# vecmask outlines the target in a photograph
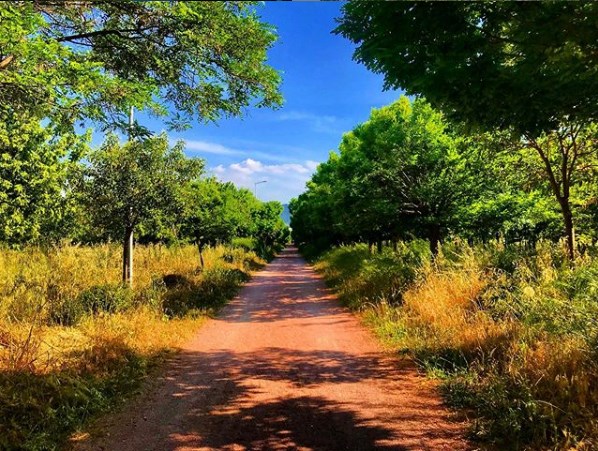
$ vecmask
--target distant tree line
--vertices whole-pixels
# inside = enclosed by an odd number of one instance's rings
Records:
[[[476,241],[500,235],[513,242],[565,236],[569,259],[574,257],[579,244],[596,238],[597,161],[598,145],[598,28],[598,5],[592,2],[539,2],[535,3],[487,2],[446,3],[416,2],[376,2],[353,0],[346,3],[336,32],[356,43],[355,59],[385,77],[385,86],[404,89],[416,98],[412,104],[406,99],[372,112],[370,119],[344,136],[338,150],[319,168],[309,184],[307,192],[292,203],[294,239],[319,248],[345,241],[379,242],[413,236],[428,238],[433,253],[438,249],[438,241],[449,235],[461,235]]]

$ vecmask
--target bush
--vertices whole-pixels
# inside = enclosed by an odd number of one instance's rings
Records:
[[[402,297],[407,287],[413,283],[417,276],[417,270],[429,262],[429,252],[426,244],[419,241],[408,243],[401,243],[396,252],[387,247],[380,253],[370,254],[367,246],[363,244],[337,247],[323,255],[315,267],[323,272],[330,285],[338,289],[342,300],[351,307],[356,308],[369,304],[376,304],[384,301],[392,304],[402,302]]]
[[[82,292],[78,297],[78,301],[88,313],[92,314],[105,313],[114,313],[126,310],[132,306],[133,300],[133,291],[127,287],[122,285],[98,285],[90,288]]]
[[[255,252],[257,248],[257,242],[255,238],[251,237],[237,237],[232,239],[231,243],[231,247],[241,249],[247,252],[251,251]]]
[[[180,285],[166,293],[163,305],[163,310],[165,314],[171,317],[176,317],[188,314],[193,311],[197,311],[205,313],[209,313],[214,311],[235,295],[242,284],[249,280],[249,274],[246,272],[237,268],[213,268],[202,273],[200,278],[188,284]]]
[[[54,300],[50,307],[49,317],[51,323],[62,325],[71,326],[77,324],[81,319],[87,315],[93,315],[103,313],[114,313],[123,311],[133,306],[134,292],[127,287],[120,285],[97,285],[84,290],[75,298],[70,297]]]

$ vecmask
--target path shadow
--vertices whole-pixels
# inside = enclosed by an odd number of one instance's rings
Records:
[[[212,429],[221,429],[226,433],[201,435],[191,434],[192,439],[183,440],[184,446],[222,450],[231,449],[264,450],[289,450],[298,449],[321,450],[406,450],[407,448],[383,444],[382,441],[394,439],[392,432],[386,428],[369,424],[341,405],[319,397],[305,396],[264,403],[248,407],[243,407],[234,412],[215,413],[211,414]],[[168,448],[175,449],[182,445],[180,435],[170,436]],[[206,423],[202,423],[194,432],[201,432]]]
[[[322,396],[306,395],[280,399],[264,398],[269,383],[289,383],[300,388],[314,389],[326,384],[353,383],[376,380],[392,380],[406,390],[414,389],[416,383],[408,363],[402,365],[394,360],[374,354],[359,356],[337,351],[299,351],[291,349],[271,347],[252,352],[240,353],[228,349],[204,353],[186,352],[177,356],[171,370],[164,378],[168,394],[185,413],[182,424],[166,435],[168,440],[155,449],[175,450],[185,446],[190,448],[266,450],[289,449],[338,450],[395,450],[418,449],[388,444],[402,438],[417,442],[429,440],[450,440],[455,431],[430,431],[428,427],[410,431],[408,435],[398,437],[392,427],[386,427],[379,422],[375,424],[357,413],[354,406],[333,401]],[[392,423],[406,421],[436,422],[441,420],[444,408],[434,403],[434,394],[424,393],[388,419]],[[365,403],[372,401],[364,398]]]
[[[321,282],[313,271],[306,269],[297,269],[293,268],[291,277],[287,273],[279,278],[274,271],[262,276],[258,275],[244,287],[240,294],[223,309],[219,319],[228,322],[272,322],[290,319],[303,319],[323,317],[334,318],[340,316],[347,317],[348,312],[339,305],[333,293]],[[287,271],[283,269],[279,272],[283,274]]]
[[[173,357],[161,379],[159,388],[134,411],[140,418],[120,417],[124,423],[103,448],[109,450],[149,449],[161,450],[198,449],[234,450],[374,450],[451,449],[435,444],[450,443],[458,434],[453,427],[439,428],[438,424],[446,424],[445,410],[433,391],[420,389],[421,380],[413,375],[412,364],[377,353],[354,353],[330,349],[299,350],[280,346],[250,347],[244,352],[232,348],[217,349],[219,340],[212,341],[208,341],[203,352],[187,350]],[[219,321],[235,323],[280,321],[277,328],[292,324],[306,334],[311,323],[318,326],[354,320],[337,302],[312,271],[298,264],[296,252],[284,252],[264,277],[258,275],[224,311]],[[157,442],[148,447],[147,436],[155,437]],[[242,327],[244,333],[251,334],[250,327]]]

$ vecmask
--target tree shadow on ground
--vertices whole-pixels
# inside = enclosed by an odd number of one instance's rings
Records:
[[[343,409],[343,406],[320,397],[303,396],[243,407],[235,411],[212,414],[212,429],[221,429],[226,433],[201,435],[191,434],[194,438],[185,440],[185,446],[223,450],[230,449],[269,450],[290,449],[335,450],[402,450],[407,448],[382,444],[383,440],[392,440],[393,436],[391,431],[383,427],[368,424],[366,420],[360,418],[352,411]],[[173,435],[167,448],[174,449],[181,445],[180,436]],[[198,430],[204,429],[202,424]]]

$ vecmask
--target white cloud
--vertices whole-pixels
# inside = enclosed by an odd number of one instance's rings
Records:
[[[288,112],[284,112],[277,117],[277,121],[300,121],[308,123],[313,131],[318,132],[339,134],[340,121],[336,116],[322,115],[298,111],[290,111]]]
[[[233,148],[216,143],[205,141],[183,139],[185,151],[189,154],[212,154],[224,156],[251,156],[266,160],[277,162],[289,162],[289,153],[296,153],[305,152],[305,149],[293,149],[292,151],[285,148],[285,146],[276,146],[277,153],[260,151],[252,149],[241,149]],[[173,145],[177,140],[172,140]]]
[[[246,153],[246,152],[234,149],[215,143],[208,142],[204,141],[190,140],[183,140],[185,147],[186,151],[194,151],[202,153],[206,153],[222,155],[242,155]]]
[[[225,166],[221,165],[212,168],[212,172],[223,181],[230,181],[239,186],[254,190],[258,181],[267,180],[267,184],[259,185],[258,190],[258,197],[265,200],[278,200],[287,203],[289,199],[298,195],[305,189],[305,184],[310,178],[318,164],[317,162],[310,160],[300,163],[266,164],[254,159],[248,158],[242,161]]]

